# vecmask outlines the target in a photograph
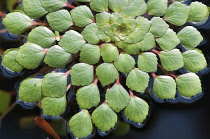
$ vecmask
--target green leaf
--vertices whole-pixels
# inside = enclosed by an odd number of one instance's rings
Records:
[[[110,9],[114,12],[120,12],[124,7],[128,7],[129,3],[128,4],[128,0],[109,0],[109,3],[108,4]]]
[[[202,92],[201,82],[199,78],[196,74],[192,73],[188,73],[178,76],[178,78],[176,78],[177,90],[178,88],[179,93],[183,96],[187,97],[191,97],[196,95]]]
[[[40,27],[37,27],[34,29],[29,33],[27,38],[29,42],[34,43],[42,47],[43,48],[48,48],[54,43],[56,38],[55,39],[55,34],[50,30],[46,27],[42,26],[38,26]]]
[[[144,37],[144,39],[140,42],[139,46],[140,45],[141,52],[142,51],[147,51],[153,48],[153,46],[154,48],[156,44],[155,43],[155,39],[152,33],[148,32]]]
[[[59,45],[63,47],[66,52],[72,53],[74,54],[78,52],[85,43],[85,41],[82,35],[77,32],[73,30],[70,30],[66,32],[65,33],[62,37],[62,38],[59,43]]]
[[[42,79],[34,78],[28,78],[24,80],[23,80],[20,85],[19,90],[18,99],[23,101],[26,102],[36,102],[40,101],[42,96],[41,87]]]
[[[191,22],[197,22],[205,19],[208,18],[209,14],[209,12],[208,7],[200,2],[199,2],[195,1],[197,2],[192,2],[190,5],[190,9],[188,21]]]
[[[137,22],[136,27],[138,28],[143,32],[141,33],[145,34],[149,31],[151,24],[151,22],[147,19],[143,17],[139,16],[136,18],[136,24]]]
[[[49,24],[52,28],[54,30],[61,32],[67,29],[71,26],[73,25],[72,19],[70,13],[66,10],[62,9],[64,10],[60,10],[55,12],[50,13],[46,16],[47,20],[49,23]]]
[[[12,49],[7,49],[4,53],[3,57],[2,58],[2,62],[1,64],[10,70],[15,72],[19,72],[22,71],[23,67],[23,66],[19,64],[16,60],[16,56],[18,52],[19,49],[17,48],[10,48]]]
[[[140,42],[132,44],[127,44],[127,47],[124,49],[126,53],[131,54],[139,54],[141,47]]]
[[[96,84],[93,83],[87,86],[82,87],[79,89],[78,90],[76,94],[76,98],[77,102],[81,109],[89,109],[95,106],[97,106],[100,101],[100,95],[98,87]]]
[[[67,0],[40,0],[43,8],[48,11],[51,12],[57,11],[58,10],[62,8],[63,6],[64,8],[67,2]]]
[[[67,84],[67,75],[66,75],[63,73],[49,73],[45,75],[42,83],[42,92],[43,96],[51,97],[53,98],[57,97],[58,98],[64,96],[66,92]]]
[[[39,18],[48,13],[42,6],[40,0],[24,0],[22,1],[24,10],[28,16],[34,19]]]
[[[104,1],[98,0],[90,0],[90,7],[93,11],[100,12],[104,12],[108,11],[108,0],[102,0]]]
[[[117,78],[118,76],[118,72],[116,68],[115,68],[113,64],[109,63],[103,63],[99,65],[96,69],[96,74],[99,80],[103,86],[105,86],[109,84],[114,82]]]
[[[160,16],[162,16],[166,13],[168,1],[166,0],[148,0],[147,6],[147,10],[149,15]]]
[[[0,114],[3,114],[6,110],[7,112],[7,110],[9,107],[11,98],[8,92],[6,92],[2,90],[0,90]]]
[[[90,9],[85,5],[81,5],[83,6],[79,6],[72,10],[71,11],[72,18],[74,23],[75,23],[76,26],[81,27],[82,27],[89,24],[93,22],[94,18]]]
[[[184,28],[177,34],[179,38],[182,45],[187,49],[193,49],[199,45],[200,43],[203,39],[203,38],[199,31],[195,28],[191,26],[187,26]]]
[[[126,19],[130,19],[128,18],[133,19],[135,18],[135,13],[132,7],[128,6],[130,7],[124,7],[119,14],[119,16],[125,18]]]
[[[161,48],[165,51],[167,51],[171,50],[177,46],[180,42],[180,40],[179,40],[177,35],[176,34],[172,29],[168,29],[166,33],[160,38],[156,39],[156,41]]]
[[[76,114],[71,118],[69,122],[70,130],[76,138],[82,138],[86,137],[92,133],[93,127],[90,114],[89,113],[87,110],[82,110],[82,111]]]
[[[128,75],[126,80],[126,84],[131,90],[135,90],[135,91],[144,93],[144,92],[148,85],[149,79],[149,77],[148,73],[142,71],[137,68],[134,68]]]
[[[131,97],[130,101],[124,111],[125,116],[132,121],[136,122],[137,123],[142,123],[146,118],[149,112],[149,105],[142,99],[135,96],[133,97]]]
[[[153,86],[153,90],[155,95],[156,96],[161,99],[171,99],[175,98],[176,92],[176,85],[175,81],[172,77],[168,76],[157,76],[154,80]]]
[[[98,29],[98,28],[96,24],[97,23],[92,23],[88,25],[83,29],[83,31],[81,33],[84,38],[88,43],[93,44],[97,44],[100,40],[96,33],[97,33]]]
[[[66,66],[70,59],[71,56],[72,55],[66,52],[65,51],[64,49],[57,45],[53,45],[55,46],[50,47],[47,52],[45,57],[44,60],[45,63],[52,67],[58,68],[62,68]]]
[[[114,43],[120,48],[124,50],[128,47],[129,44],[125,43],[121,41],[117,42]]]
[[[135,16],[137,16],[145,14],[147,9],[147,5],[144,0],[129,0],[129,4],[135,13]]]
[[[141,71],[150,72],[156,72],[157,70],[157,64],[158,64],[156,55],[154,53],[148,52],[143,52],[145,53],[141,53],[138,57],[138,67]]]
[[[142,39],[143,41],[144,36],[141,30],[137,28],[138,29],[136,29],[131,33],[128,35],[124,41],[126,43],[136,43],[141,41]]]
[[[98,30],[97,33],[98,38],[103,41],[108,42],[112,41],[111,40],[110,37],[106,35],[104,31]]]
[[[189,71],[193,72],[197,72],[203,69],[207,66],[207,63],[205,58],[204,55],[196,50],[189,50],[187,51],[182,54],[184,59],[184,68]]]
[[[109,106],[110,107],[116,112],[118,112],[125,108],[126,107],[128,103],[130,98],[128,92],[124,89],[122,85],[120,84],[115,83],[106,93],[106,100]]]
[[[105,26],[110,25],[110,21],[111,15],[112,14],[105,12],[97,14],[96,15],[96,24],[99,28]]]
[[[96,126],[98,128],[103,132],[105,132],[109,130],[114,127],[117,121],[117,116],[114,112],[107,104],[104,103],[102,104],[93,111],[92,116],[92,121]]]
[[[119,71],[127,74],[128,73],[131,71],[135,64],[135,61],[133,57],[128,54],[124,53],[121,53],[116,61],[114,61],[114,65],[117,69]]]
[[[25,44],[21,46],[16,56],[16,58],[17,62],[21,64],[24,67],[28,69],[34,69],[38,67],[42,61],[44,57],[45,53],[43,48],[38,45],[31,43],[25,43]]]
[[[89,65],[85,63],[77,63],[79,64],[75,64],[72,68],[71,73],[71,79],[72,85],[82,86],[89,85],[92,83],[93,79],[93,66],[91,65]]]
[[[6,27],[8,31],[14,34],[19,34],[17,35],[21,34],[27,30],[32,24],[32,19],[31,19],[26,15],[23,14],[19,12],[12,12],[14,13],[10,13],[6,15],[6,16],[3,20],[3,22]]]
[[[98,45],[84,44],[86,45],[82,46],[80,54],[80,61],[90,64],[94,64],[98,63],[98,62],[100,58],[100,49]]]
[[[62,112],[63,114],[66,108],[66,97],[65,95],[62,97],[58,98],[44,97],[41,101],[41,107],[43,111],[44,116],[45,115],[54,116],[58,116],[62,114]]]
[[[161,37],[165,34],[168,29],[169,26],[162,18],[158,17],[153,17],[151,20],[151,25],[150,32],[156,37]]]
[[[178,69],[184,66],[183,57],[181,53],[178,49],[174,49],[170,51],[163,51],[159,52],[162,54],[159,55],[161,63],[164,69],[168,71],[173,71]]]
[[[100,49],[101,55],[104,62],[110,62],[114,61],[118,58],[119,54],[118,48],[114,45],[112,44],[103,44]]]
[[[186,5],[181,3],[182,2],[173,2],[168,8],[168,9],[164,17],[166,21],[175,25],[180,26],[186,23],[187,21],[190,9],[190,7]]]

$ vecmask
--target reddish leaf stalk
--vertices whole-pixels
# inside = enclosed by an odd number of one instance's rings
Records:
[[[68,91],[71,87],[72,84],[69,84],[67,87],[66,91]]]
[[[118,74],[118,77],[116,81],[116,84],[120,84],[120,76]]]
[[[155,78],[158,76],[154,73],[151,73],[151,75],[154,79]]]
[[[160,51],[156,50],[157,49],[152,49],[152,53],[153,52],[158,55],[160,55]]]
[[[134,97],[135,96],[131,90],[129,90],[130,97]]]
[[[65,75],[66,76],[68,76],[70,74],[71,70],[70,70],[66,72]]]
[[[105,98],[104,103],[104,104],[108,105],[108,103]]]
[[[0,12],[0,17],[3,18],[7,15],[6,14],[2,12]]]
[[[67,4],[66,2],[65,7],[68,7],[72,9],[75,9],[76,7],[68,3]]]
[[[177,78],[177,76],[173,74],[171,74],[169,75],[175,79]]]
[[[32,24],[33,25],[34,25],[47,26],[49,24],[38,22],[33,21]]]
[[[98,78],[96,77],[93,83],[94,83],[96,86],[98,82]]]
[[[48,49],[44,49],[43,52],[46,53],[48,52]]]

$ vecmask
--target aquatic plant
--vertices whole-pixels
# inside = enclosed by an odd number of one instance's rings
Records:
[[[43,79],[30,77],[22,81],[19,88],[18,99],[25,102],[34,103],[41,102],[41,107],[43,115],[58,116],[64,113],[67,104],[66,93],[69,88],[76,87],[76,101],[81,111],[80,111],[70,118],[69,123],[70,130],[76,138],[82,138],[88,136],[93,132],[94,126],[102,132],[106,132],[113,128],[119,119],[118,114],[122,113],[124,120],[140,124],[144,122],[147,118],[150,110],[150,106],[144,99],[140,98],[141,94],[148,95],[148,92],[161,100],[177,98],[177,93],[185,98],[195,96],[202,92],[201,82],[196,73],[206,67],[207,63],[205,58],[201,51],[196,48],[203,39],[199,31],[192,26],[183,26],[182,30],[177,30],[174,26],[181,26],[188,22],[197,22],[206,19],[209,15],[207,6],[199,2],[193,2],[188,6],[181,2],[164,0],[149,0],[146,2],[143,0],[76,0],[73,6],[65,0],[22,0],[24,11],[17,11],[7,14],[3,21],[8,31],[14,34],[23,35],[27,36],[28,41],[18,48],[8,49],[4,54],[2,64],[4,66],[12,71],[20,72],[24,69],[35,69],[44,65],[57,69],[65,68],[67,72],[56,72],[56,70],[45,75]],[[178,72],[180,68],[184,68],[188,72],[184,74]],[[147,87],[151,80],[152,88]]]

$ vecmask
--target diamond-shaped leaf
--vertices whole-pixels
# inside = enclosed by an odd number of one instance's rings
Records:
[[[69,62],[71,54],[70,54],[66,52],[65,51],[64,49],[57,45],[53,45],[55,46],[50,47],[47,52],[45,57],[44,60],[45,63],[52,67],[59,68],[65,67],[68,62]]]
[[[151,24],[151,22],[147,19],[141,16],[138,16],[136,19],[136,24],[137,22],[136,27],[138,28],[143,32],[141,33],[145,34],[149,31]]]
[[[60,97],[64,96],[65,92],[66,94],[67,82],[67,76],[63,73],[49,73],[45,75],[42,83],[42,93],[44,96],[51,97]]]
[[[101,46],[100,50],[102,58],[104,62],[110,62],[114,61],[118,58],[119,54],[119,52],[116,46],[112,44],[105,44]]]
[[[188,21],[191,22],[197,22],[202,20],[208,18],[209,14],[209,12],[208,7],[200,2],[199,2],[195,1],[197,2],[192,2],[190,5],[190,11]]]
[[[194,49],[197,45],[201,44],[200,43],[203,39],[203,38],[199,31],[195,28],[191,26],[187,26],[184,28],[177,34],[179,38],[182,45],[187,49]]]
[[[169,26],[162,18],[158,17],[153,17],[151,20],[151,25],[150,32],[156,37],[161,37],[165,34],[168,29]]]
[[[70,30],[68,31],[63,35],[61,41],[60,39],[59,45],[63,47],[65,51],[70,52],[68,53],[73,53],[73,54],[78,52],[85,43],[85,41],[82,35],[77,32],[73,30]]]
[[[43,111],[44,116],[45,115],[54,116],[58,116],[60,115],[65,111],[66,107],[66,97],[65,95],[62,97],[58,98],[44,97],[41,101],[41,107]]]
[[[199,78],[196,74],[192,73],[188,73],[178,76],[178,78],[176,78],[177,88],[180,94],[186,97],[191,97],[198,94],[202,92],[201,83],[200,79]]]
[[[163,51],[159,52],[162,53],[158,56],[160,56],[161,63],[164,69],[168,71],[173,71],[178,69],[184,66],[183,57],[181,53],[178,49],[174,49],[170,51]]]
[[[104,103],[102,104],[93,111],[92,116],[92,121],[96,126],[98,128],[103,132],[105,132],[109,130],[114,127],[117,121],[117,116],[113,110],[107,105],[109,104]]]
[[[82,27],[89,24],[89,23],[93,22],[94,18],[90,9],[85,5],[81,5],[83,6],[79,6],[72,10],[71,11],[72,18],[74,23],[75,23],[76,26],[81,27]]]
[[[93,11],[100,12],[104,12],[108,11],[108,0],[102,0],[104,1],[98,0],[90,0],[90,7]]]
[[[164,17],[167,22],[168,20],[168,22],[178,26],[180,26],[186,23],[187,21],[190,9],[190,7],[186,5],[181,3],[182,2],[175,2],[171,4],[168,8],[166,13]]]
[[[82,46],[80,54],[80,61],[90,64],[94,64],[98,63],[98,62],[100,58],[100,49],[98,45],[84,44],[86,45]]]
[[[6,15],[6,16],[3,20],[3,22],[6,27],[8,31],[14,34],[19,34],[17,35],[21,34],[27,30],[32,24],[32,19],[31,19],[26,15],[23,14],[19,12],[12,12],[14,13],[10,13]]]
[[[153,33],[148,32],[144,37],[144,39],[140,42],[139,46],[140,44],[140,49],[143,51],[147,51],[153,48],[153,46],[154,48],[156,44],[155,43],[155,39],[153,35],[151,34]]]
[[[160,38],[156,39],[156,41],[161,48],[166,51],[168,51],[176,47],[180,42],[180,40],[179,40],[177,35],[176,34],[172,29],[168,29],[166,33]]]
[[[175,81],[172,77],[168,76],[157,76],[154,80],[153,86],[153,90],[155,95],[156,96],[161,99],[171,99],[175,98],[176,92],[176,85]]]
[[[45,53],[43,48],[38,45],[31,43],[25,43],[25,44],[21,46],[16,56],[16,60],[24,67],[28,69],[34,69],[38,67],[42,61],[44,57]]]
[[[50,12],[53,12],[58,10],[65,6],[67,2],[67,0],[40,0],[41,2],[42,7],[46,10]]]
[[[2,114],[7,111],[10,105],[10,102],[11,98],[9,93],[5,91],[1,90],[0,91],[0,114]]]
[[[17,48],[10,48],[12,49],[7,49],[4,53],[3,57],[2,58],[2,62],[1,64],[10,70],[15,72],[19,72],[22,71],[23,67],[23,66],[19,64],[16,60],[16,56],[19,49]]]
[[[189,71],[193,72],[197,72],[203,69],[207,66],[207,64],[206,60],[204,56],[201,52],[199,52],[196,50],[189,50],[187,51],[182,54],[184,59],[184,68]]]
[[[125,108],[124,113],[126,117],[132,121],[136,122],[137,123],[142,123],[146,118],[149,112],[149,105],[142,99],[135,96],[133,98],[132,96],[129,102],[127,107]]]
[[[128,6],[129,5],[128,0],[109,0],[109,1],[108,5],[109,3],[109,7],[112,11],[116,12],[120,12],[123,8]]]
[[[85,63],[77,63],[79,64],[75,64],[72,68],[71,73],[71,77],[72,85],[83,86],[91,84],[93,80],[93,66],[91,65],[89,65]]]
[[[155,54],[150,52],[143,52],[145,53],[141,53],[138,57],[138,67],[141,71],[150,72],[156,72],[157,70],[157,63],[158,65],[157,60],[157,58]]]
[[[135,13],[135,16],[137,16],[145,14],[147,9],[147,6],[144,0],[129,0],[129,4]]]
[[[95,106],[97,106],[100,101],[100,95],[98,87],[96,84],[93,83],[87,86],[82,87],[78,90],[76,94],[76,98],[77,102],[81,109],[89,109]]]
[[[22,81],[19,88],[18,99],[23,101],[26,102],[36,102],[40,101],[42,96],[41,87],[42,79],[32,78],[28,78],[24,80],[23,79],[23,83]]]
[[[73,25],[72,19],[70,13],[66,10],[60,10],[58,11],[49,13],[46,17],[48,22],[49,22],[49,24],[52,28],[53,29],[57,31],[61,32],[67,29],[71,26]]]
[[[142,71],[137,68],[134,68],[128,75],[126,81],[126,85],[132,90],[134,90],[138,92],[142,92],[143,93],[147,87],[148,85],[149,80],[149,76],[148,73]]]
[[[23,4],[24,12],[26,12],[26,14],[30,17],[34,19],[41,17],[46,14],[48,13],[42,6],[40,0],[23,0],[22,2]]]
[[[76,138],[83,138],[91,134],[93,129],[93,127],[90,114],[89,113],[87,110],[82,110],[82,111],[76,114],[71,118],[69,122],[70,130]]]
[[[49,48],[54,42],[56,38],[55,39],[55,34],[50,30],[46,27],[42,26],[38,26],[40,27],[37,27],[34,29],[29,33],[27,38],[29,42],[34,43],[42,47],[43,48]]]
[[[128,103],[130,98],[128,92],[124,89],[122,85],[120,84],[115,83],[106,93],[106,100],[110,108],[111,107],[114,111],[118,112],[127,106]]]
[[[114,82],[117,78],[118,76],[118,72],[116,68],[115,68],[113,64],[109,63],[103,63],[99,65],[96,69],[96,74],[99,80],[103,86],[107,85]]]
[[[166,0],[148,0],[147,6],[147,10],[149,15],[160,16],[164,15],[166,13],[168,1]]]
[[[131,71],[135,64],[135,61],[133,57],[128,54],[124,53],[121,53],[118,58],[114,63],[114,66],[121,72],[125,73],[129,73]]]
[[[92,24],[87,25],[81,33],[84,38],[88,43],[93,44],[97,44],[100,40],[96,33],[97,33],[98,29],[97,25],[94,23],[90,23]]]

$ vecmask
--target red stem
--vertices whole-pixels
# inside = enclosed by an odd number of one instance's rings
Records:
[[[104,99],[104,104],[108,105],[107,101],[105,100]]]
[[[68,91],[71,87],[72,84],[69,84],[67,87],[66,91]]]
[[[72,9],[75,9],[76,7],[68,3],[66,3],[65,7],[68,7]]]
[[[151,73],[151,75],[154,79],[155,78],[157,77],[155,73]]]
[[[134,97],[135,96],[131,90],[129,90],[130,97]]]
[[[66,76],[68,76],[70,74],[71,70],[70,70],[66,72],[65,75]]]
[[[94,83],[96,86],[98,82],[98,78],[96,77],[93,83]]]
[[[116,81],[116,85],[117,83],[119,86],[120,82],[120,76],[118,74],[118,77]]]
[[[175,79],[177,78],[177,76],[173,74],[171,74],[169,75]]]
[[[159,55],[160,53],[161,52],[155,49],[152,49],[152,53],[153,51],[154,53]]]
[[[48,49],[44,49],[43,52],[46,53],[48,52]]]
[[[38,22],[33,21],[32,24],[32,25],[36,25],[45,26],[49,24]]]

